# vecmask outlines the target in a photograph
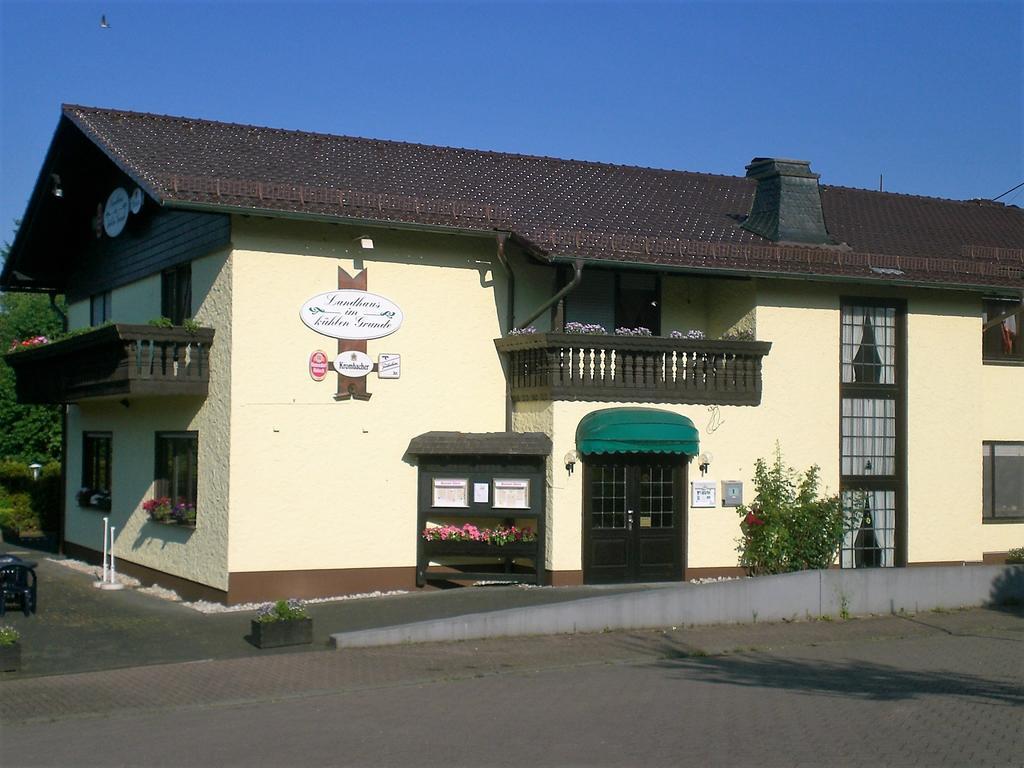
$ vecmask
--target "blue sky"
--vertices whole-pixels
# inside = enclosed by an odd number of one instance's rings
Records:
[[[877,189],[881,173],[887,191],[955,198],[994,197],[1024,180],[1024,4],[999,2],[603,3],[309,3],[61,2],[0,0],[0,145],[0,239],[9,239],[8,223],[22,214],[64,102],[343,134],[735,175],[756,155],[808,158],[823,183]],[[1024,206],[1024,188],[1003,199]],[[100,29],[100,14],[106,14],[110,29]]]

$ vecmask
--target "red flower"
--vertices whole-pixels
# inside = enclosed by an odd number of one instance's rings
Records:
[[[744,522],[749,526],[761,526],[765,524],[765,521],[758,517],[752,512],[749,512],[745,518]]]

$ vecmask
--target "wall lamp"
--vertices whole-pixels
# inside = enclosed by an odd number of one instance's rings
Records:
[[[51,190],[54,197],[62,198],[64,194],[60,177],[58,174],[54,173],[51,176],[52,189]]]
[[[698,464],[702,478],[706,474],[714,458],[710,452],[705,452],[700,455],[698,459]]]
[[[374,249],[374,243],[371,237],[367,235],[361,235],[353,239],[359,242],[361,248],[366,249]]]
[[[576,464],[579,460],[579,453],[575,450],[571,450],[565,454],[563,461],[568,474],[571,476],[574,470]]]

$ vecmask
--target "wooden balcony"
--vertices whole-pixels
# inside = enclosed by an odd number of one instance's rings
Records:
[[[24,404],[73,403],[92,398],[111,397],[187,395],[204,397],[208,394],[209,372],[209,351],[214,335],[214,329],[204,328],[188,331],[181,327],[165,328],[142,325],[115,324],[104,326],[48,344],[7,354],[5,360],[15,372],[17,401]]]
[[[513,401],[548,400],[756,405],[760,403],[762,387],[762,359],[770,350],[771,342],[703,340],[553,333],[542,333],[495,339],[496,348],[507,358],[507,372]]]

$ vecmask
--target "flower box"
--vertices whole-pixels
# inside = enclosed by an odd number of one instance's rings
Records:
[[[20,670],[21,664],[21,647],[20,643],[16,642],[12,644],[0,645],[0,672],[15,672]]]
[[[312,643],[313,620],[308,618],[263,622],[251,620],[251,631],[253,643],[260,648],[271,648]]]
[[[430,557],[450,556],[499,557],[503,558],[516,557],[535,557],[537,552],[537,541],[521,542],[498,545],[475,541],[423,541],[424,554]]]

